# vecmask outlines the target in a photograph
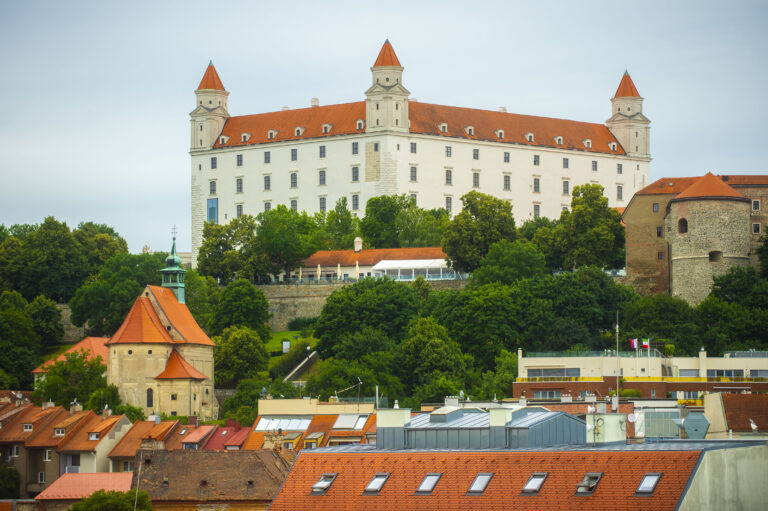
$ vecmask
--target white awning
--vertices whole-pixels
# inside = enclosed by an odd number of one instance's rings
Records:
[[[372,267],[372,269],[381,271],[392,270],[431,269],[448,268],[447,263],[445,259],[426,259],[422,260],[383,260]]]

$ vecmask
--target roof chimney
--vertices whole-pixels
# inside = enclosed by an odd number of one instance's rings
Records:
[[[507,108],[504,106],[500,106],[498,110],[500,111],[498,112],[502,112],[506,113],[507,112]]]
[[[282,111],[285,111],[290,110],[290,107],[288,106],[283,106],[282,109]]]
[[[315,98],[311,98],[311,107],[318,107],[319,105],[319,98],[313,97]]]
[[[197,416],[193,415],[194,416],[188,416],[188,425],[194,427],[195,429],[199,427],[199,419]]]
[[[354,251],[357,253],[361,251],[363,245],[363,241],[361,237],[356,237],[354,240]]]
[[[73,413],[79,412],[83,410],[83,405],[79,403],[76,401],[71,404],[70,409],[70,415],[75,414]]]
[[[54,407],[55,405],[55,403],[51,401],[47,401],[42,404],[42,408],[43,410]]]

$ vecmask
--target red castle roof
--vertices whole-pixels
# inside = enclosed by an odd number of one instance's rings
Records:
[[[208,66],[202,79],[197,89],[198,90],[219,90],[223,91],[225,90],[216,70],[211,60]]]
[[[395,53],[393,48],[388,39],[387,39],[383,45],[373,67],[380,67],[395,66],[400,67],[401,65]]]
[[[635,86],[630,76],[626,70],[621,81],[614,97],[616,98],[623,97],[641,97]]]

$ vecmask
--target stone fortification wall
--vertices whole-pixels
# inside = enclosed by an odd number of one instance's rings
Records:
[[[270,325],[276,331],[288,331],[288,323],[295,317],[313,317],[319,315],[326,300],[333,291],[351,283],[338,283],[336,284],[299,285],[276,285],[256,286],[266,294],[273,317]],[[433,281],[429,283],[434,290],[463,289],[469,281]]]

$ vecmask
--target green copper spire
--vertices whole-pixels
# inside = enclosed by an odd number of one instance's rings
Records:
[[[177,255],[176,248],[176,238],[174,231],[173,242],[171,252],[165,261],[167,266],[160,270],[162,277],[162,287],[170,288],[174,293],[177,299],[181,303],[185,303],[185,292],[184,275],[187,271],[182,268],[182,259]]]

